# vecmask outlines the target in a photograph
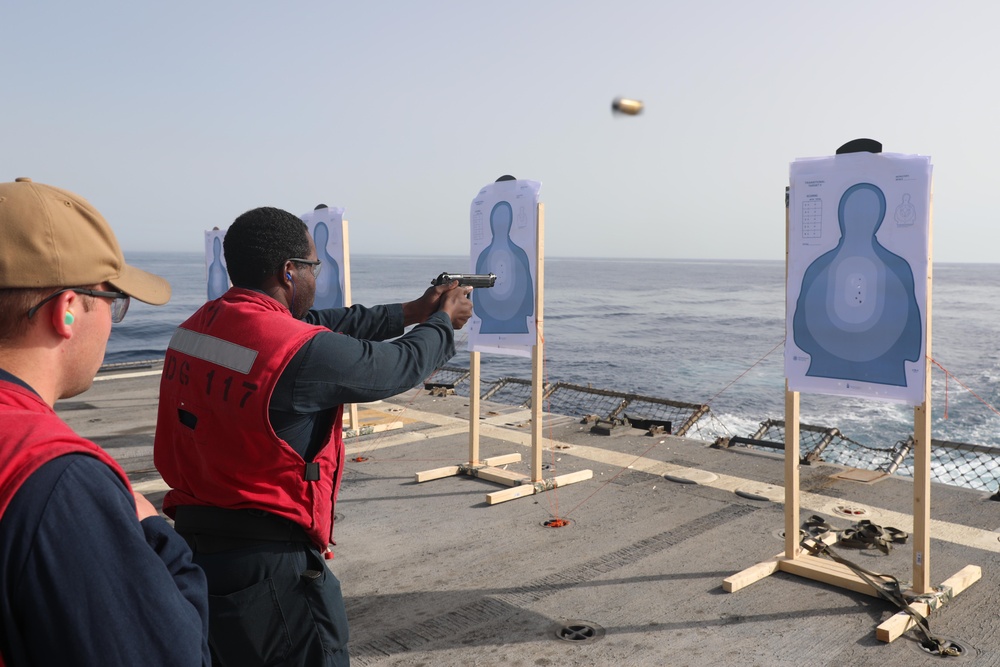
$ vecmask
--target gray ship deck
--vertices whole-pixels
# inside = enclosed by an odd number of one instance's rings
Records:
[[[891,643],[877,641],[875,628],[898,610],[880,599],[779,572],[732,594],[723,591],[722,580],[783,551],[782,456],[744,449],[715,450],[706,442],[627,429],[599,436],[576,417],[546,414],[544,421],[546,476],[591,469],[593,479],[497,505],[487,505],[485,495],[505,487],[463,475],[416,484],[416,473],[468,460],[468,398],[431,395],[423,389],[365,407],[403,426],[347,440],[348,462],[337,508],[336,557],[328,564],[341,580],[350,617],[352,662],[355,666],[448,665],[665,665],[856,666],[965,664],[1000,665],[1000,628],[996,612],[1000,557],[1000,505],[983,492],[935,484],[932,491],[931,583],[936,585],[968,565],[981,566],[983,578],[929,617],[932,632],[961,646],[961,657],[931,656],[911,632]],[[89,392],[56,405],[63,419],[121,460],[136,487],[158,504],[165,489],[151,463],[158,376],[155,370],[104,375]],[[893,476],[869,484],[835,477],[844,467],[822,463],[801,467],[801,519],[817,513],[844,529],[860,518],[910,531],[912,480]],[[481,456],[522,453],[522,461],[506,467],[530,474],[529,411],[507,405],[482,403]],[[913,551],[908,543],[889,553],[840,548],[839,553],[868,569],[909,579]],[[570,519],[565,528],[543,526],[552,517]]]

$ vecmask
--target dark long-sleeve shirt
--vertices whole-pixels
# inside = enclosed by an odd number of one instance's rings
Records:
[[[0,640],[6,665],[115,665],[174,666],[211,664],[207,641],[207,592],[204,573],[191,563],[191,553],[183,539],[159,516],[137,522],[134,499],[118,477],[105,465],[91,456],[73,454],[59,457],[39,468],[18,490],[0,521]]]
[[[368,308],[357,305],[347,308],[310,311],[304,321],[329,328],[331,332],[318,334],[293,356],[278,382],[270,403],[270,421],[278,435],[310,461],[330,428],[329,409],[346,403],[365,402],[386,398],[416,386],[455,354],[453,326],[447,314],[439,311],[404,334],[403,308],[399,303]]]

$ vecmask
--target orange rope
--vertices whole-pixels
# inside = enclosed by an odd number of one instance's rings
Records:
[[[654,442],[628,465],[623,467],[590,494],[578,503],[566,513],[565,518],[571,515],[579,508],[638,461],[643,458],[660,443]],[[784,344],[785,339],[783,338],[775,346],[753,364],[741,373],[707,401],[706,406],[710,404],[757,366],[769,357],[776,350]],[[550,515],[557,520],[561,520],[558,504],[558,487],[552,489],[548,498]],[[543,385],[544,387],[547,371],[547,364],[543,355]],[[551,452],[551,467],[555,472],[555,451],[554,448]],[[419,393],[418,390],[404,408],[409,408]],[[552,441],[551,425],[548,440]],[[379,437],[375,439],[376,444],[383,435],[381,433]],[[545,340],[542,335],[543,350]]]
[[[777,349],[784,344],[785,340],[783,337],[775,346],[748,368],[708,400],[704,404],[709,405],[733,385],[749,373],[754,368],[761,363]]]
[[[555,520],[560,521],[558,497],[558,487],[551,489],[551,496],[549,499],[549,508],[550,514]],[[547,360],[543,354],[542,365],[543,388],[548,385],[547,378]],[[550,464],[553,474],[556,472],[556,453],[554,447],[550,451],[551,460]],[[552,427],[550,421],[549,432],[549,441],[553,441],[552,434]],[[543,334],[540,338],[544,351],[545,347],[545,339]],[[551,397],[547,399],[549,408],[551,408]]]
[[[367,462],[370,457],[369,455],[380,445],[382,440],[389,434],[389,431],[381,431],[365,445],[361,447],[357,454],[347,460],[354,462]],[[413,393],[412,397],[403,405],[401,411],[396,415],[402,417],[412,406],[416,399],[420,396],[422,389],[422,385],[428,381],[436,375],[440,369],[435,369],[421,384],[411,390]],[[360,430],[360,424],[355,424],[351,427],[356,430]],[[348,443],[344,442],[345,451]]]
[[[946,421],[948,418],[949,392],[949,375],[946,371],[945,376],[945,396],[944,413],[943,417]]]
[[[377,432],[376,437],[362,447],[356,455],[349,460],[360,463],[360,459],[366,460],[370,459],[370,454],[380,445],[382,440],[389,435],[388,431]],[[410,409],[415,401],[421,394],[423,385],[437,375],[440,369],[435,369],[421,384],[410,390],[414,393],[409,400],[403,405],[401,410],[397,415],[401,417]],[[457,350],[459,342],[466,342],[468,338],[467,334],[459,341],[456,333],[456,338],[455,342]],[[351,427],[360,431],[360,425],[356,424]],[[348,443],[345,442],[345,450]],[[400,395],[407,393],[403,392]]]
[[[656,442],[649,447],[635,458],[632,463],[623,467],[616,473],[566,513],[567,517],[573,514],[576,510],[611,483],[624,472],[629,469],[637,461],[643,458],[653,449],[658,446],[659,442]]]
[[[646,450],[634,458],[630,464],[623,467],[606,481],[568,511],[564,516],[569,517],[583,505],[641,459],[646,457],[660,442],[654,442]],[[1000,415],[1000,411],[963,383],[942,365],[928,355],[929,360],[941,369],[945,374],[945,413],[944,418],[948,419],[949,379],[952,378],[996,414]],[[784,338],[765,354],[708,400],[705,404],[709,405],[766,359],[785,342]],[[551,492],[549,506],[550,514],[557,522],[561,520],[558,505],[558,488],[553,488]],[[410,407],[420,393],[418,389],[404,407],[404,411]],[[370,447],[365,448],[365,452],[371,451],[378,442],[386,434],[380,433]],[[555,471],[555,459],[556,453],[554,448],[551,452],[551,466]],[[543,379],[547,374],[547,365],[543,356]],[[552,441],[551,424],[548,440]],[[544,337],[541,338],[544,346]],[[430,461],[434,459],[422,459]]]
[[[940,368],[946,375],[946,401],[945,418],[947,418],[947,382],[949,377],[953,378],[960,385],[979,400],[984,405],[998,415],[1000,415],[1000,410],[993,406],[961,381],[932,357],[928,356],[927,358],[934,364]]]
[[[622,468],[593,492],[572,508],[565,516],[569,516],[596,494],[602,490],[636,462],[643,458],[651,451],[661,443],[656,442],[635,458],[630,464]],[[705,404],[709,405],[723,393],[745,376],[754,368],[761,363],[775,351],[784,344],[785,340],[783,337],[776,345],[764,355],[708,400]]]

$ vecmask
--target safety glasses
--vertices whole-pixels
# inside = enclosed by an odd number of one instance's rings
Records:
[[[130,296],[121,292],[102,291],[80,288],[65,288],[56,291],[48,296],[29,310],[27,314],[29,319],[46,303],[55,298],[60,294],[66,292],[72,292],[97,297],[101,297],[111,299],[111,314],[113,323],[120,323],[124,318],[130,303]]]
[[[322,261],[317,259],[318,260],[310,260],[299,258],[290,258],[286,261],[296,262],[294,263],[310,265],[312,274],[316,277],[320,274]]]

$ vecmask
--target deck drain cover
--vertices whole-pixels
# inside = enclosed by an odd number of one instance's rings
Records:
[[[940,658],[947,664],[955,664],[964,663],[975,659],[978,653],[976,649],[955,639],[939,636],[935,637],[941,642],[941,646],[944,653],[940,652],[936,647],[923,646],[923,641],[919,640],[912,643],[921,654],[925,655],[930,655]]]
[[[736,489],[735,492],[738,496],[752,500],[781,502],[784,498],[784,488],[779,486],[764,484],[752,484],[751,486]]]
[[[860,505],[849,503],[838,503],[833,508],[833,512],[839,515],[854,518],[866,518],[871,516],[871,512],[865,507]]]
[[[603,637],[605,633],[605,629],[596,624],[586,621],[572,620],[563,625],[556,628],[555,633],[556,637],[565,641],[577,643],[586,643],[593,642]]]

